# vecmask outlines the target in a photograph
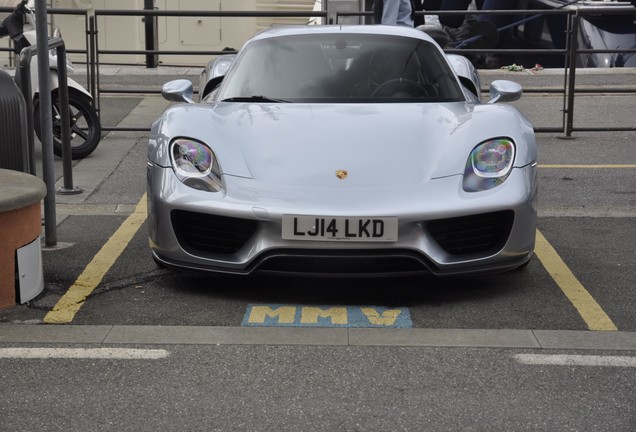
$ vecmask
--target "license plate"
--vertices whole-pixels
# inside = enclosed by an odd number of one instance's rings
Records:
[[[331,241],[376,242],[392,242],[397,241],[398,225],[397,217],[338,217],[294,215],[283,215],[282,222],[282,238],[288,240]]]

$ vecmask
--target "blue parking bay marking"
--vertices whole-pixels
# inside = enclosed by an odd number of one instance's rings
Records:
[[[374,306],[295,305],[275,304],[262,305],[256,304],[250,304],[247,309],[242,323],[243,327],[333,327],[356,328],[412,328],[412,323],[408,308],[403,307],[393,308]]]

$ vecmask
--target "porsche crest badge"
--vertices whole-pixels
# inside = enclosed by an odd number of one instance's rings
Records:
[[[346,170],[337,170],[336,172],[336,176],[340,179],[342,180],[348,177],[348,171]]]

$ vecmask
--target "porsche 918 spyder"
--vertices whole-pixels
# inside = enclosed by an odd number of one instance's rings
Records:
[[[479,73],[465,57],[445,53],[429,35],[417,29],[378,25],[344,26],[281,26],[254,35],[238,52],[215,57],[202,71],[196,97],[190,80],[177,80],[164,84],[162,95],[173,103],[152,125],[148,149],[147,181],[149,242],[154,259],[164,266],[238,274],[261,272],[344,275],[397,275],[425,273],[441,276],[511,270],[525,265],[533,254],[536,233],[537,155],[533,125],[510,102],[520,98],[523,89],[516,82],[501,80],[491,82],[487,100],[482,100]]]

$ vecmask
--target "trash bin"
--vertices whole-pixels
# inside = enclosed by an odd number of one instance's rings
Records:
[[[5,70],[0,70],[0,126],[0,169],[6,169],[30,173],[29,160],[27,117],[27,112],[26,103],[22,94],[11,76]]]

